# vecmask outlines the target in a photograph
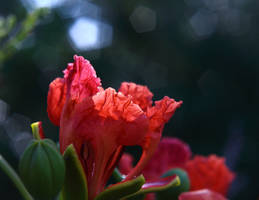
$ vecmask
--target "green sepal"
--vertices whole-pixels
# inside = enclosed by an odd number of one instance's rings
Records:
[[[130,200],[136,199],[134,200],[144,199],[146,194],[150,193],[154,193],[163,191],[180,185],[180,180],[178,176],[173,176],[173,179],[167,183],[166,181],[165,184],[161,184],[160,187],[158,183],[156,186],[155,187],[156,182],[147,183],[143,185],[141,189],[135,193],[127,196],[125,199],[132,199]],[[160,181],[157,182],[159,183]],[[155,186],[152,186],[153,185]]]
[[[136,192],[140,190],[142,186],[145,182],[145,179],[143,175],[141,175],[136,178],[135,179],[123,182],[120,182],[116,184],[109,187],[98,195],[95,199],[96,200],[116,200],[121,199]]]
[[[63,157],[64,157],[66,169],[65,180],[62,191],[62,197],[60,197],[64,200],[88,200],[88,196],[87,181],[84,172],[83,168],[78,157],[75,149],[73,145],[72,144],[67,147],[67,148],[64,153]]]
[[[164,174],[163,173],[162,177],[166,177],[170,176],[175,175],[179,176],[181,183],[181,184],[175,187],[170,188],[166,190],[156,193],[156,199],[159,200],[178,200],[178,196],[183,192],[185,192],[189,191],[190,187],[190,183],[188,175],[183,169],[179,168],[175,168],[168,171]]]

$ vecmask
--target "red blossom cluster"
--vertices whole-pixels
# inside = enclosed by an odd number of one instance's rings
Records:
[[[120,87],[118,92],[112,88],[104,89],[101,85],[101,80],[96,75],[96,73],[90,62],[80,56],[74,55],[74,63],[69,63],[67,67],[64,71],[64,77],[55,79],[49,86],[48,101],[48,107],[47,109],[50,120],[56,125],[60,127],[59,140],[61,153],[63,153],[70,144],[73,144],[85,174],[88,183],[88,199],[92,200],[103,190],[116,165],[120,160],[119,167],[122,172],[127,175],[124,181],[129,180],[142,173],[148,181],[157,180],[165,172],[172,168],[178,167],[186,170],[189,176],[191,184],[191,192],[181,194],[179,198],[181,200],[211,199],[216,200],[221,200],[226,199],[221,195],[226,195],[228,188],[235,175],[225,166],[224,159],[213,155],[208,157],[198,156],[191,157],[191,152],[188,145],[176,138],[165,138],[160,141],[164,126],[172,116],[177,108],[182,104],[182,100],[178,102],[173,99],[166,96],[161,100],[153,102],[152,99],[153,95],[146,86],[138,85],[134,83],[123,82]],[[125,153],[122,157],[124,146],[139,145],[142,149],[142,153],[137,165],[133,167],[133,158],[129,155]]]

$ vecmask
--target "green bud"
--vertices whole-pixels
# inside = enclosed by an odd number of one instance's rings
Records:
[[[61,155],[56,147],[54,142],[48,139],[44,139],[42,140],[33,140],[24,152],[20,161],[19,167],[20,175],[25,185],[29,191],[36,199],[45,200],[52,199],[58,194],[62,187],[64,182],[65,172],[65,168],[64,161]]]
[[[186,172],[182,169],[178,168],[174,168],[166,172],[162,177],[172,176],[173,175],[177,175],[180,179],[180,184],[179,186],[175,186],[163,191],[156,193],[156,196],[157,200],[178,200],[178,196],[183,192],[189,191],[190,187],[190,183],[189,178]]]

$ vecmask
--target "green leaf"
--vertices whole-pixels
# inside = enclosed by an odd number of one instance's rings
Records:
[[[179,177],[174,175],[174,176],[167,177],[165,178],[161,178],[158,180],[154,182],[147,182],[143,185],[141,189],[135,193],[127,196],[125,199],[144,199],[145,195],[148,193],[160,192],[164,190],[166,190],[170,188],[175,187],[180,185],[180,181]]]
[[[116,184],[109,187],[98,195],[95,199],[96,200],[116,200],[120,199],[137,192],[139,190],[140,190],[142,186],[145,182],[144,176],[142,175],[141,175],[136,178],[135,179],[123,182],[120,182]]]
[[[62,194],[63,200],[88,200],[87,180],[86,179],[83,168],[80,162],[76,153],[76,151],[73,145],[71,145],[73,144],[69,145],[64,153],[65,166],[66,166],[65,182],[63,187]]]

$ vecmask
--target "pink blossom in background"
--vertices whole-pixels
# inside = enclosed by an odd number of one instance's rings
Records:
[[[179,200],[228,200],[225,197],[220,194],[207,189],[201,189],[203,190],[198,190],[189,192],[185,192],[183,193],[179,196]]]

